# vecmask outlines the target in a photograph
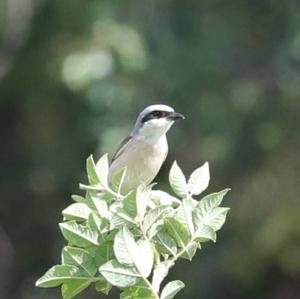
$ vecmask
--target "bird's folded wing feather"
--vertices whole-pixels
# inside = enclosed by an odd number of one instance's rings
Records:
[[[114,161],[115,160],[121,155],[125,148],[132,139],[132,136],[130,135],[126,137],[120,144],[112,158],[111,163],[111,165]]]

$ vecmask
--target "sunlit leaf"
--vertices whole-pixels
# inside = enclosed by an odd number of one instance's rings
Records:
[[[168,274],[169,270],[174,264],[174,262],[169,260],[165,260],[167,261],[162,262],[155,266],[153,273],[152,284],[153,287],[156,292],[158,292],[160,287],[161,282],[165,279]]]
[[[162,231],[158,232],[155,239],[158,241],[158,244],[157,244],[161,249],[162,252],[167,254],[175,256],[177,252],[177,248],[175,240],[169,235],[166,233]]]
[[[98,160],[95,167],[97,175],[99,179],[101,184],[106,188],[108,187],[108,177],[109,167],[108,156],[109,155],[105,154]]]
[[[136,195],[137,217],[138,215],[139,221],[142,221],[146,212],[147,207],[148,205],[149,197],[150,193],[146,185],[142,184],[137,188]]]
[[[202,166],[193,171],[188,181],[188,190],[190,194],[194,195],[198,195],[205,190],[208,186],[210,178],[208,161],[207,163],[206,161]]]
[[[175,295],[185,286],[184,283],[178,280],[170,282],[164,287],[164,289],[162,290],[161,297],[159,298],[164,299],[170,299],[174,298]]]
[[[99,271],[106,279],[108,281],[113,285],[123,288],[128,287],[133,285],[137,282],[140,277],[140,274],[132,267],[128,267],[123,265],[119,263],[115,260],[111,260],[103,265],[99,268]]]
[[[62,262],[63,264],[72,265],[77,267],[83,271],[87,276],[91,276],[92,277],[96,274],[97,268],[94,259],[89,253],[88,251],[80,248],[72,247],[68,246],[63,248],[62,255]]]
[[[121,194],[121,188],[125,179],[127,171],[127,169],[126,167],[117,171],[116,173],[113,177],[111,182],[112,188],[113,190],[119,194]]]
[[[68,240],[71,245],[73,245],[81,247],[87,247],[95,245],[98,245],[98,232],[85,225],[78,224],[74,221],[68,221],[70,222],[60,223],[59,225],[63,235],[64,236],[66,240]]]
[[[75,281],[85,281],[89,280],[89,278],[81,275],[79,270],[77,267],[70,265],[56,265],[51,268],[36,282],[36,286],[48,288],[46,287],[53,287],[58,286],[64,282],[72,280]]]
[[[182,171],[177,164],[177,163],[178,162],[174,161],[169,174],[169,182],[173,190],[179,197],[184,198],[188,195],[188,188],[187,184],[186,179]]]
[[[84,203],[74,203],[72,204],[62,211],[63,216],[68,220],[87,220],[91,211],[91,209]]]

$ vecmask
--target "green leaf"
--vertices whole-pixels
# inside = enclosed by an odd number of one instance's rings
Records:
[[[126,176],[127,170],[127,168],[125,167],[116,172],[116,173],[113,177],[111,182],[112,188],[113,190],[119,194],[121,194],[121,189]]]
[[[102,218],[109,218],[109,213],[108,206],[107,202],[103,199],[96,196],[91,196],[91,200],[97,211]]]
[[[132,234],[130,232],[126,227],[122,227],[124,228],[120,230],[115,237],[114,242],[114,252],[117,259],[119,263],[129,266],[133,266],[134,264],[134,256],[136,253],[136,244]]]
[[[193,212],[195,204],[194,205],[194,200],[190,198],[184,198],[182,201],[182,205],[178,208],[176,216],[184,225],[186,225],[189,230],[190,234],[193,235],[194,233],[195,228],[194,228],[192,212]]]
[[[217,207],[221,204],[224,197],[230,189],[228,188],[219,192],[210,194],[206,196],[200,200],[196,207],[204,211],[204,213],[211,211],[213,208]]]
[[[208,195],[201,200],[196,206],[193,212],[193,216],[195,225],[199,228],[203,225],[207,225],[211,227],[216,231],[220,229],[224,223],[228,212],[230,208],[224,208],[218,207],[221,203],[223,198],[230,189],[226,189],[218,193],[215,193]]]
[[[129,226],[132,225],[136,225],[136,223],[132,217],[123,209],[120,207],[116,207],[113,212],[112,210],[111,224],[111,228],[119,228],[124,226],[125,225]]]
[[[136,197],[137,215],[140,222],[143,220],[148,204],[150,192],[145,184],[140,184],[142,185],[138,186],[136,193]]]
[[[188,181],[188,190],[190,194],[194,195],[198,195],[205,190],[208,186],[210,178],[208,161],[207,163],[206,161],[202,166],[193,171]]]
[[[105,190],[103,186],[101,184],[87,185],[81,183],[80,182],[79,187],[81,190],[92,191],[100,192]]]
[[[145,235],[151,227],[156,223],[163,218],[163,216],[173,210],[169,207],[165,206],[160,206],[154,209],[150,210],[149,211],[145,216],[143,223],[143,228]]]
[[[87,277],[83,277],[79,275],[79,270],[77,267],[69,265],[56,265],[49,269],[41,278],[37,280],[36,285],[36,286],[41,287],[45,287],[45,288],[58,286],[64,282],[70,280],[85,280],[89,279]]]
[[[160,248],[162,252],[170,255],[175,256],[177,252],[177,248],[175,240],[169,235],[165,232],[163,231],[159,231],[161,232],[158,232],[155,239],[158,241],[158,244],[157,244]]]
[[[171,237],[172,236],[175,240],[176,242],[179,247],[185,248],[186,246],[190,240],[190,235],[187,229],[181,222],[176,219],[172,218],[167,218],[166,220],[165,218],[165,223],[167,230],[167,231]]]
[[[62,262],[63,264],[72,265],[77,267],[82,270],[85,274],[87,276],[93,277],[96,273],[97,272],[97,268],[95,264],[94,259],[89,253],[88,251],[80,248],[72,247],[68,246],[63,248],[62,255]]]
[[[68,220],[87,220],[91,211],[91,209],[84,203],[74,203],[72,204],[62,211],[63,216]]]
[[[127,267],[119,263],[115,260],[111,260],[103,265],[99,268],[100,273],[104,276],[107,281],[116,286],[122,288],[128,287],[133,285],[137,282],[140,277],[140,274],[132,267]]]
[[[90,184],[92,185],[96,185],[100,183],[101,182],[96,170],[96,166],[94,162],[93,157],[91,154],[87,159],[86,162],[86,167],[88,179]]]
[[[174,298],[175,295],[185,286],[184,283],[178,280],[176,280],[171,282],[170,282],[166,285],[162,291],[160,299],[170,299]]]
[[[72,195],[71,196],[71,197],[75,202],[80,203],[85,203],[85,198],[79,195],[74,194]]]
[[[72,245],[78,246],[81,247],[87,247],[95,245],[98,245],[98,235],[97,231],[93,230],[90,226],[78,224],[74,221],[68,221],[70,222],[60,223],[59,225],[63,235],[68,242]]]
[[[196,241],[192,241],[188,243],[185,248],[185,252],[179,257],[182,258],[189,260],[190,261],[191,261],[195,254],[198,248],[201,248],[199,243],[196,242]]]
[[[136,198],[136,191],[132,191],[128,193],[122,201],[123,205],[123,209],[132,217],[136,217],[137,213]]]
[[[210,241],[216,242],[216,234],[215,230],[211,227],[206,225],[203,225],[199,227],[195,233],[195,239],[199,242],[203,242]]]
[[[108,294],[112,287],[112,285],[103,278],[104,279],[101,279],[95,283],[95,287],[98,292],[101,292],[107,295],[108,295]]]
[[[152,283],[153,289],[154,287],[155,292],[158,292],[160,287],[161,282],[165,279],[168,274],[169,270],[174,264],[174,262],[169,260],[165,260],[167,261],[162,262],[155,266],[153,273]]]
[[[151,190],[150,197],[152,201],[156,203],[156,205],[171,206],[177,206],[181,204],[181,201],[175,197],[170,195],[166,192],[158,190]]]
[[[95,264],[96,264],[98,268],[110,260],[114,258],[113,246],[113,242],[109,241],[106,241],[96,248],[94,255]]]
[[[147,277],[149,276],[152,269],[153,263],[154,258],[151,243],[146,240],[142,240],[137,244],[135,241],[133,236],[129,230],[124,226],[123,229],[118,232],[115,238],[114,243],[114,252],[117,259],[120,263],[128,266],[132,266],[134,265],[142,276]]]
[[[70,299],[74,297],[88,287],[91,283],[92,282],[87,280],[85,281],[75,281],[71,280],[71,281],[64,282],[62,288],[62,295],[63,299]]]
[[[169,181],[170,185],[175,193],[180,197],[183,198],[187,197],[188,193],[188,188],[187,184],[186,179],[182,171],[177,164],[177,163],[178,162],[174,161],[169,174]]]
[[[146,240],[140,240],[137,245],[137,249],[134,261],[135,265],[138,270],[142,275],[142,276],[147,277],[149,276],[152,270],[154,259],[154,255],[150,241]]]
[[[148,299],[156,299],[157,297],[152,291],[149,287],[143,280],[139,280],[133,287],[126,288],[120,295],[120,299],[143,299],[141,298]]]
[[[99,179],[101,184],[106,188],[108,187],[108,178],[109,168],[108,155],[106,154],[100,158],[96,164],[96,169],[97,175]]]
[[[226,219],[227,214],[229,210],[229,208],[224,208],[218,207],[213,209],[209,212],[204,214],[203,211],[196,209],[194,213],[194,221],[197,226],[197,227],[201,227],[202,225],[206,225],[211,227],[212,228],[216,231],[218,231],[223,225]]]

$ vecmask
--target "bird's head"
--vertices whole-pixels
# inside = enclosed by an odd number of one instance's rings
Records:
[[[147,107],[142,111],[138,117],[133,131],[133,135],[138,138],[144,138],[150,140],[154,140],[159,138],[165,134],[170,128],[175,121],[180,119],[184,119],[183,115],[174,111],[174,109],[166,105],[159,104],[157,105],[152,105]]]

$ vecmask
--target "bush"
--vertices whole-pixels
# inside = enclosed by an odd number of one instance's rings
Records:
[[[168,282],[161,291],[161,284],[168,274],[169,269],[174,266],[176,261],[180,258],[191,260],[203,242],[216,241],[216,233],[224,224],[229,208],[220,207],[224,196],[230,189],[207,195],[199,201],[193,198],[207,188],[209,181],[209,168],[207,163],[194,171],[187,181],[183,173],[175,161],[169,173],[169,182],[174,192],[178,197],[173,196],[163,191],[152,189],[153,185],[147,186],[142,184],[135,190],[125,195],[120,192],[126,173],[126,168],[118,172],[114,177],[110,186],[107,179],[109,166],[106,154],[95,164],[91,155],[87,160],[87,172],[89,185],[80,184],[80,188],[86,191],[85,197],[75,195],[71,196],[75,202],[62,211],[65,221],[59,224],[62,233],[68,244],[62,251],[62,264],[53,266],[35,284],[40,287],[54,287],[62,285],[62,295],[64,299],[72,298],[94,282],[97,291],[108,294],[113,285],[121,289],[120,299],[154,298],[167,299],[172,298],[184,287],[184,283],[178,280]]]

